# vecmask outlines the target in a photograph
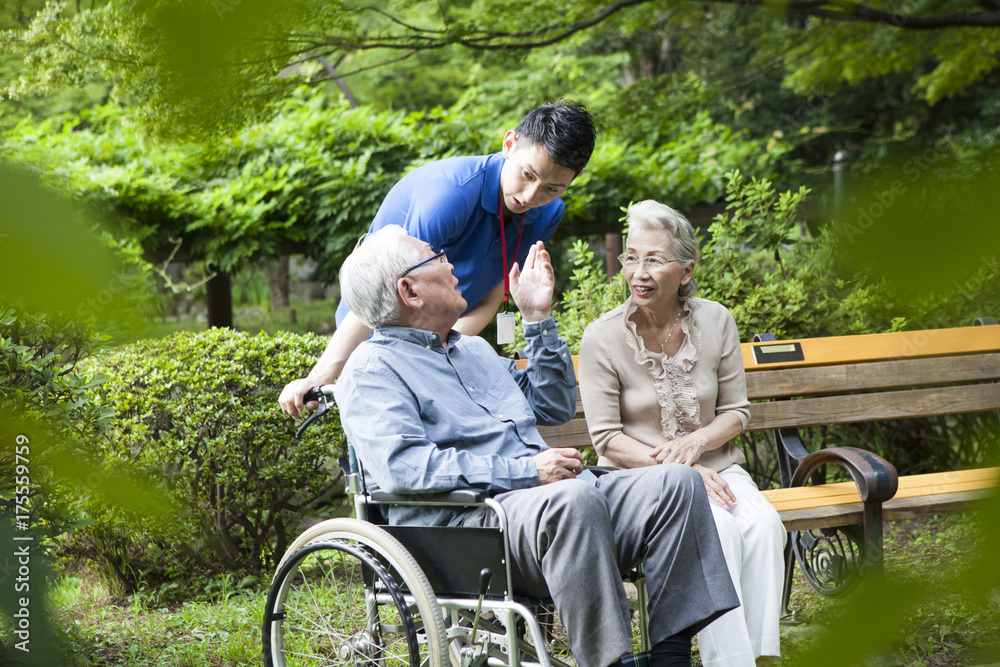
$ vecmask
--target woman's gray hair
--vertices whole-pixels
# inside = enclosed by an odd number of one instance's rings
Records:
[[[412,246],[401,242],[402,237],[408,236],[406,230],[397,225],[389,225],[365,236],[344,262],[339,273],[341,295],[349,309],[368,327],[374,329],[381,326],[398,323],[401,311],[397,295],[397,282],[402,273],[419,261],[419,252]]]
[[[676,256],[685,266],[697,261],[700,257],[699,242],[691,224],[682,214],[668,206],[652,200],[645,200],[631,205],[627,211],[628,229],[644,227],[668,231],[673,239],[673,249]],[[679,298],[686,298],[694,295],[698,289],[693,276],[686,285],[681,285],[678,292]]]

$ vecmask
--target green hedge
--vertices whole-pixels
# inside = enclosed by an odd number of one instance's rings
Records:
[[[134,586],[146,572],[168,575],[180,569],[209,572],[221,568],[255,573],[272,568],[298,529],[301,518],[313,512],[335,486],[334,459],[344,453],[344,440],[335,417],[300,441],[294,441],[295,424],[280,411],[276,398],[286,381],[305,375],[325,345],[325,339],[314,335],[250,335],[223,329],[213,329],[199,334],[183,333],[163,339],[142,341],[119,348],[115,353],[92,360],[87,369],[111,378],[94,392],[94,399],[118,412],[114,425],[107,432],[102,451],[109,474],[150,475],[176,506],[171,520],[155,521],[104,505],[97,499],[88,499],[83,508],[93,523],[76,533],[68,551],[104,562],[127,585]]]
[[[118,221],[117,237],[140,243],[146,252],[158,254],[174,249],[180,239],[179,255],[210,260],[218,270],[232,273],[286,253],[297,247],[321,263],[321,276],[331,281],[360,234],[367,229],[386,193],[403,175],[424,163],[456,155],[475,155],[498,151],[504,130],[516,126],[529,104],[522,101],[507,112],[494,112],[492,104],[469,104],[421,112],[379,111],[371,107],[328,106],[322,95],[302,88],[277,105],[273,117],[228,136],[198,144],[152,143],[126,120],[129,111],[113,103],[38,122],[26,120],[0,136],[10,161],[35,173],[58,192]],[[759,140],[728,129],[703,112],[680,118],[662,116],[652,134],[622,131],[601,115],[599,103],[593,108],[598,122],[605,122],[593,158],[567,194],[563,234],[575,228],[602,230],[623,203],[655,194],[679,208],[719,198],[726,184],[725,172],[738,166],[753,175],[770,176],[789,147],[776,140]],[[639,127],[650,118],[634,119]]]

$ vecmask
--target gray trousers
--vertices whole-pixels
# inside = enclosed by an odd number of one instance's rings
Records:
[[[697,631],[740,603],[730,578],[701,476],[693,468],[675,464],[665,464],[646,468],[616,471],[599,477],[597,486],[576,479],[506,493],[496,497],[507,513],[513,565],[514,590],[521,595],[552,598],[566,627],[574,658],[581,667],[604,667],[631,650],[631,626],[622,575],[642,563],[649,597],[650,639],[653,645],[683,630]],[[485,507],[472,512],[462,521],[465,526],[496,526],[496,515]]]

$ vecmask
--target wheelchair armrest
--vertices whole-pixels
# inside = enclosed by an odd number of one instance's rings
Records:
[[[369,497],[372,502],[379,504],[420,504],[443,505],[474,505],[481,504],[492,495],[487,491],[475,489],[457,489],[448,492],[434,493],[393,494],[382,491],[374,491],[370,493]],[[606,467],[590,466],[586,468],[598,477],[618,469],[613,467]]]
[[[421,504],[444,505],[473,505],[480,504],[491,495],[486,491],[474,489],[457,489],[449,492],[420,494],[393,494],[381,491],[375,491],[370,494],[371,501],[381,504]]]

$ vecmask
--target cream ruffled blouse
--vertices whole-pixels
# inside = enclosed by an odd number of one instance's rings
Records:
[[[683,301],[684,313],[680,322],[685,338],[675,356],[647,350],[631,317],[637,307],[631,300],[604,315],[587,327],[581,342],[579,370],[580,390],[590,434],[598,454],[603,454],[608,441],[618,433],[624,433],[651,447],[688,434],[708,424],[722,411],[738,415],[745,428],[749,415],[745,377],[735,320],[725,307],[713,301],[692,297]],[[742,452],[730,442],[720,448],[704,452],[699,462],[718,471],[745,460]],[[602,458],[602,465],[612,464]]]
[[[636,364],[646,368],[659,401],[661,413],[660,423],[662,435],[665,441],[670,441],[689,434],[700,428],[700,409],[691,372],[701,345],[700,328],[693,323],[687,298],[681,302],[685,312],[681,320],[683,340],[677,354],[672,357],[663,353],[650,351],[645,345],[631,316],[636,312],[637,307],[629,298],[622,316],[626,330],[625,341],[632,350]]]

